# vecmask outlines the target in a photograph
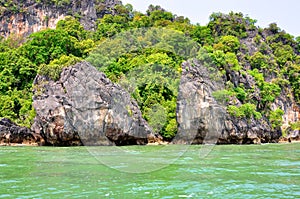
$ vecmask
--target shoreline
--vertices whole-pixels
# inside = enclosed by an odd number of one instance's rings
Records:
[[[42,146],[44,145],[40,145],[37,143],[28,144],[18,143],[0,143],[0,147],[5,146],[21,147],[26,146],[32,146],[37,147]]]
[[[44,147],[42,146],[50,147],[47,145],[40,145],[37,143],[4,143],[0,143],[0,147],[6,147],[4,146],[13,147]],[[255,145],[272,144],[295,144],[300,143],[300,140],[294,140],[288,141],[287,139],[285,140],[280,140],[276,143],[270,143],[252,144],[214,144],[217,145],[251,145]],[[164,142],[160,143],[157,142],[153,143],[149,143],[142,146],[158,146],[175,145],[181,145],[179,144],[172,144],[169,142]],[[65,147],[63,146],[51,146],[54,147]],[[73,147],[71,146],[64,146],[67,147]],[[200,144],[198,145],[202,145],[204,144]],[[77,146],[75,147],[79,147],[81,146]],[[84,146],[86,145],[81,145]]]

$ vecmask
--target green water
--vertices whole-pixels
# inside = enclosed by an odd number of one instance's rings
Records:
[[[64,148],[42,147],[0,147],[0,198],[166,198],[293,198],[300,198],[300,144],[270,144],[266,145],[260,145],[238,146],[234,145],[222,146],[148,146],[112,147],[84,147]]]

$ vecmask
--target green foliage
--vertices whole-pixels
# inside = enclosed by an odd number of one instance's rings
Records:
[[[256,81],[259,86],[260,86],[262,85],[264,81],[264,77],[262,73],[260,73],[258,69],[253,69],[255,70],[249,70],[248,73],[255,78]]]
[[[261,90],[262,103],[267,104],[275,101],[275,98],[278,97],[281,91],[281,88],[277,85],[272,83],[264,82],[260,88]]]
[[[231,12],[227,15],[222,13],[214,13],[209,17],[210,21],[208,25],[208,26],[211,30],[214,36],[217,37],[227,35],[231,35],[235,36],[239,38],[243,38],[247,37],[248,33],[247,34],[248,29],[250,31],[256,28],[255,26],[256,20],[254,20],[248,17],[248,16],[244,17],[242,13],[235,13]]]
[[[68,35],[74,37],[78,40],[80,41],[87,38],[87,32],[84,28],[80,23],[79,21],[72,17],[68,16],[63,20],[61,20],[57,23],[56,28],[56,30],[61,30],[67,32]]]
[[[236,92],[236,97],[242,102],[244,102],[245,101],[247,97],[247,93],[244,88],[239,87],[235,87],[237,88],[234,88],[235,94]]]
[[[292,130],[300,130],[300,121],[293,123],[290,124]]]
[[[226,65],[227,67],[225,68],[228,68],[234,71],[240,71],[242,69],[242,65],[241,67],[237,58],[236,54],[229,52],[225,54],[225,59]]]
[[[49,64],[53,60],[58,58],[62,55],[68,55],[72,53],[78,55],[74,47],[74,43],[71,38],[66,31],[62,30],[57,30],[47,29],[30,35],[30,40],[24,44],[21,48],[21,52],[31,61],[36,65],[45,64]]]
[[[214,50],[212,53],[208,53],[204,51],[200,52],[198,58],[203,60],[204,61],[209,65],[213,64],[214,65],[221,71],[225,69],[230,70],[236,71],[240,71],[242,68],[242,66],[240,65],[238,60],[236,54],[230,52],[224,53],[224,51],[220,50]]]
[[[288,72],[289,82],[290,82],[295,99],[298,104],[300,104],[300,65],[296,64],[292,64],[287,67]]]
[[[281,91],[281,89],[279,85],[273,83],[265,82],[263,74],[261,73],[256,69],[255,69],[251,71],[248,71],[250,75],[252,75],[255,79],[260,90],[261,102],[264,109],[268,104],[269,104],[275,101],[275,98],[279,96]]]
[[[24,38],[20,36],[16,35],[12,33],[13,34],[10,34],[5,40],[5,38],[0,36],[0,52],[3,52],[10,51],[10,50],[18,48],[24,41]]]
[[[300,36],[299,36],[295,38],[296,42],[296,48],[297,52],[300,52]]]
[[[29,126],[35,114],[31,105],[32,99],[31,89],[33,80],[37,73],[47,76],[57,81],[63,68],[86,58],[103,72],[113,81],[119,83],[129,90],[138,103],[144,117],[152,127],[154,131],[160,133],[165,139],[169,140],[173,138],[177,132],[176,111],[176,101],[180,79],[181,65],[183,61],[196,56],[209,70],[222,77],[226,85],[226,89],[213,92],[213,96],[217,101],[226,105],[230,104],[227,109],[230,114],[238,118],[255,119],[268,118],[274,129],[279,128],[282,124],[282,110],[271,110],[271,105],[279,95],[288,93],[290,99],[294,99],[300,105],[300,37],[295,38],[281,30],[275,23],[264,29],[255,27],[256,21],[240,13],[213,13],[208,24],[203,26],[191,24],[189,19],[182,16],[177,16],[159,6],[150,5],[145,14],[134,11],[131,5],[118,5],[113,8],[113,14],[104,14],[104,0],[96,0],[96,14],[103,13],[103,18],[97,20],[96,31],[86,31],[79,22],[80,13],[74,14],[76,18],[68,17],[58,22],[55,30],[46,29],[31,35],[26,39],[12,35],[6,39],[0,37],[0,117],[8,117],[18,123]],[[27,12],[22,6],[26,1],[6,0],[0,0],[0,14],[9,14]],[[70,4],[70,0],[34,0],[49,6],[62,7]],[[247,36],[257,32],[256,37],[251,37],[253,46],[246,46],[251,41]],[[137,28],[149,28],[141,30],[139,34],[131,34]],[[299,127],[298,123],[294,123],[295,129]],[[135,87],[128,83],[134,81]],[[185,39],[188,35],[192,39]],[[238,107],[231,104],[240,104]]]
[[[152,129],[155,133],[159,133],[162,129],[167,118],[166,117],[166,111],[164,107],[162,105],[158,104],[154,104],[151,108],[147,108],[145,113],[144,116],[148,121],[149,125],[153,128]]]
[[[0,0],[0,15],[9,14],[15,14],[22,13],[26,13],[27,9],[23,7],[26,3],[26,0]],[[64,6],[70,5],[70,0],[34,0],[34,2],[38,3],[42,3],[49,6],[56,6],[59,8],[66,7]],[[1,7],[5,8],[3,11],[1,8]]]
[[[175,18],[173,18],[173,14],[172,13],[161,10],[155,10],[151,12],[149,18],[150,16],[150,20],[153,21],[163,21],[168,20],[166,21],[171,21]]]
[[[13,89],[15,90],[10,90],[5,93],[4,95],[0,95],[0,118],[5,117],[10,119],[18,123],[18,124],[30,127],[35,116],[35,112],[32,106],[32,94],[27,90],[17,91],[19,90]]]
[[[216,48],[216,49],[221,50],[225,52],[237,52],[237,51],[240,47],[240,43],[238,38],[234,36],[229,35],[227,36],[223,36],[221,37],[219,43],[217,44],[219,44]]]
[[[176,103],[177,89],[179,85],[179,75],[177,63],[173,59],[173,58],[164,53],[147,54],[148,52],[145,54],[141,54],[138,56],[134,56],[128,59],[119,59],[119,63],[113,64],[114,68],[109,68],[111,72],[106,72],[110,77],[114,74],[118,74],[126,79],[131,79],[134,77],[136,86],[133,91],[132,95],[137,101],[145,119],[147,120],[155,132],[159,132],[165,139],[170,139],[174,137],[178,129],[174,127],[174,121],[176,121]],[[115,71],[120,69],[124,71]],[[122,86],[122,78],[120,82]]]
[[[64,55],[57,59],[56,59],[50,62],[48,65],[44,64],[41,65],[38,72],[41,75],[43,75],[48,77],[55,81],[56,81],[60,78],[60,74],[61,74],[63,68],[68,66],[76,64],[76,63],[81,61],[82,59],[79,58],[72,55],[68,56]]]
[[[35,113],[32,106],[32,83],[39,69],[41,74],[48,75],[53,79],[57,79],[61,71],[62,67],[76,63],[81,59],[74,56],[83,56],[88,53],[91,48],[93,48],[94,44],[92,40],[84,39],[85,32],[78,23],[73,19],[67,18],[65,22],[61,22],[59,26],[59,30],[52,30],[48,29],[32,34],[27,41],[20,46],[24,39],[11,35],[8,39],[2,39],[0,42],[0,47],[4,52],[0,53],[0,107],[0,117],[7,117],[21,125],[30,126],[35,116]]]
[[[172,23],[171,23],[166,27],[168,28],[179,31],[183,32],[187,35],[191,35],[194,29],[194,25],[191,24],[189,19],[182,16],[175,16],[174,22],[173,20]]]
[[[29,87],[31,87],[27,85],[30,84],[35,76],[36,74],[36,65],[31,62],[25,57],[24,57],[17,51],[13,50],[15,51],[4,52],[6,53],[0,53],[0,87],[0,93],[2,92],[3,93],[7,91],[15,88],[20,89],[25,89]]]
[[[281,66],[283,66],[285,65],[287,61],[293,61],[294,59],[294,51],[292,47],[288,45],[284,45],[281,43],[274,43],[270,45],[272,46],[270,47],[274,50],[274,54],[276,58],[277,63]]]
[[[273,128],[276,129],[281,127],[282,125],[283,118],[281,117],[284,115],[284,111],[280,109],[277,109],[273,111],[270,111],[269,117],[269,121],[270,121]]]
[[[89,32],[84,29],[84,28],[77,19],[68,16],[63,20],[61,20],[57,23],[56,28],[57,30],[61,30],[67,33],[70,38],[71,43],[72,47],[73,47],[69,53],[70,53],[76,56],[82,57],[86,57],[89,53],[89,52],[93,50],[95,46],[95,42],[90,38],[88,37],[90,36]]]
[[[255,105],[250,103],[245,103],[247,104],[242,104],[240,107],[234,106],[231,105],[227,107],[227,110],[229,114],[238,118],[246,118],[251,119],[252,117],[256,119],[260,119],[262,117],[261,113],[260,113],[256,111],[256,107]]]
[[[0,54],[0,117],[6,117],[11,119],[19,124],[24,125],[30,127],[33,117],[34,119],[35,113],[32,107],[32,99],[31,88],[32,82],[36,74],[37,70],[37,66],[33,63],[25,56],[21,52],[18,47],[20,39],[7,38],[9,39],[1,41],[0,46],[6,46],[5,51]]]
[[[212,95],[215,99],[217,101],[220,103],[226,104],[224,103],[229,102],[230,98],[235,95],[235,93],[231,91],[227,90],[223,89],[225,90],[218,90],[213,92]]]
[[[99,40],[103,38],[111,37],[119,33],[123,30],[125,30],[129,28],[129,22],[127,17],[126,16],[116,15],[114,16],[110,14],[107,14],[109,15],[105,15],[102,19],[99,20],[95,34],[96,39]]]
[[[225,54],[224,52],[220,50],[215,50],[217,51],[213,51],[213,53],[208,53],[208,54],[215,65],[220,69],[225,68],[226,65]]]
[[[128,16],[132,13],[133,9],[132,5],[131,4],[127,4],[125,5],[116,5],[114,8],[118,14],[118,15],[127,16]]]
[[[270,44],[275,43],[282,43],[283,45],[287,45],[293,47],[293,48],[297,48],[297,42],[294,37],[294,36],[291,35],[286,33],[279,28],[276,23],[273,23],[269,25],[269,28],[266,28],[265,31],[268,32],[269,36],[266,38],[268,43]]]
[[[131,22],[130,23],[130,27],[134,28],[138,28],[149,27],[151,26],[151,22],[149,17],[141,13],[136,13]]]
[[[206,26],[204,26],[196,25],[193,30],[191,34],[191,37],[195,39],[195,41],[196,41],[202,45],[210,45],[212,44],[214,40],[212,36],[211,30]]]
[[[181,66],[184,57],[186,60],[192,53],[191,49],[199,45],[195,42],[191,42],[185,39],[184,34],[174,30],[165,30],[153,28],[154,29],[130,31],[119,34],[115,37],[104,41],[90,56],[88,60],[106,74],[111,80],[123,85],[123,87],[128,89],[137,102],[141,110],[143,116],[148,122],[154,131],[161,134],[165,139],[169,140],[174,137],[177,131],[176,118],[176,99],[178,92],[178,88],[180,80]]]
[[[20,9],[20,4],[15,0],[0,0],[0,8],[2,7],[6,8],[4,10],[0,12],[0,15],[2,15],[6,13],[11,13],[15,14],[20,12],[21,8]]]
[[[261,52],[255,52],[250,58],[250,63],[252,68],[261,69],[266,69],[268,66],[268,58],[265,54],[264,56]]]

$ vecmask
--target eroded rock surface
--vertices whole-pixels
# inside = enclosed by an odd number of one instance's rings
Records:
[[[204,67],[196,60],[183,63],[183,70],[179,90],[179,95],[177,101],[177,110],[178,134],[174,140],[173,143],[190,144],[203,144],[201,143],[213,144],[217,143],[222,144],[243,144],[277,142],[282,133],[272,129],[268,121],[264,118],[257,120],[253,118],[249,119],[241,119],[235,118],[226,113],[226,106],[224,106],[213,98],[213,92],[223,89],[222,81],[215,75],[208,72],[206,67]],[[251,79],[245,79],[246,83],[251,84]]]
[[[41,136],[38,134],[33,133],[29,128],[19,126],[10,120],[6,118],[4,118],[0,120],[0,145],[11,145],[15,144],[34,145],[43,145],[44,142]]]
[[[82,62],[64,69],[59,80],[55,82],[46,77],[41,76],[37,76],[34,82],[35,92],[33,105],[37,114],[33,128],[36,133],[40,133],[44,138],[47,144],[52,145],[64,146],[77,145],[113,145],[146,144],[148,141],[147,137],[151,134],[150,129],[143,118],[136,102],[132,100],[129,93],[128,93],[118,85],[113,83],[102,73],[87,62]]]
[[[26,36],[34,32],[36,32],[46,28],[55,28],[58,21],[65,18],[66,16],[70,16],[79,17],[81,23],[85,29],[91,30],[95,28],[96,19],[104,16],[104,14],[114,14],[115,10],[114,9],[115,5],[121,4],[121,1],[117,0],[106,0],[102,1],[96,0],[70,0],[69,2],[57,1],[58,2],[50,1],[47,2],[43,1],[38,2],[35,0],[12,0],[12,5],[15,5],[7,8],[0,6],[0,36],[6,37],[13,33],[19,35]],[[9,9],[14,6],[14,11]]]

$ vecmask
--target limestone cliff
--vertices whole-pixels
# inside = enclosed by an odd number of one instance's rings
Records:
[[[146,121],[144,120],[136,102],[131,99],[130,94],[118,85],[113,83],[102,73],[97,70],[87,62],[80,62],[73,66],[68,67],[64,69],[59,80],[55,82],[43,76],[37,76],[34,83],[35,93],[33,105],[36,111],[35,124],[31,127],[37,134],[41,134],[48,145],[64,146],[77,145],[117,145],[140,144],[146,144],[149,137],[153,137]]]
[[[264,116],[260,119],[248,118],[237,118],[233,117],[227,113],[226,108],[223,104],[215,100],[213,96],[214,92],[222,89],[222,80],[215,79],[212,74],[208,72],[206,67],[202,66],[196,59],[192,62],[187,62],[182,65],[183,71],[180,84],[177,102],[177,110],[178,134],[173,143],[190,144],[200,144],[204,143],[209,144],[246,144],[261,143],[278,142],[282,132],[272,128],[270,123]],[[245,80],[249,85],[251,81],[247,78]],[[241,81],[243,78],[239,78]]]
[[[59,1],[45,0],[12,0],[10,1],[0,1],[0,36],[6,37],[11,34],[14,33],[14,34],[26,36],[34,32],[36,32],[46,28],[55,28],[58,21],[69,15],[79,18],[85,29],[94,29],[96,19],[108,13],[115,14],[114,6],[122,3],[118,0],[63,0]]]

